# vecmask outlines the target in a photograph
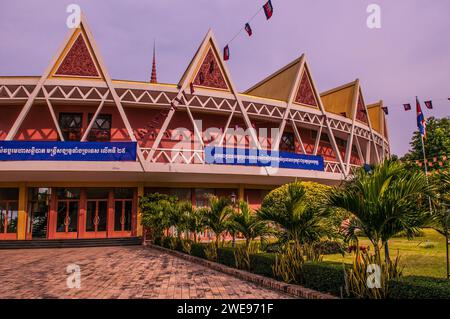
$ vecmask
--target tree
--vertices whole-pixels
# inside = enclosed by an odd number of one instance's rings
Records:
[[[316,208],[308,198],[305,187],[299,183],[293,183],[287,185],[283,200],[279,204],[272,206],[266,204],[262,206],[258,213],[259,218],[274,224],[277,227],[285,241],[293,241],[298,248],[303,244],[311,244],[318,241],[324,237],[332,237],[334,233],[333,228],[328,218],[330,215],[330,210],[324,210]]]
[[[356,171],[352,179],[344,183],[343,187],[336,187],[330,192],[327,202],[328,207],[345,209],[353,215],[357,227],[362,230],[374,246],[377,261],[381,264],[380,248],[384,246],[386,261],[390,261],[389,256],[388,240],[400,232],[405,232],[410,239],[417,233],[419,228],[425,226],[430,220],[430,214],[426,206],[419,203],[427,201],[427,196],[434,197],[434,187],[428,183],[425,174],[421,172],[412,172],[406,169],[402,163],[392,160],[387,160],[374,168],[372,172],[367,172],[362,168]]]
[[[152,230],[154,239],[156,238],[160,238],[163,236],[164,230],[168,229],[172,224],[170,218],[172,216],[177,200],[175,197],[167,195],[157,193],[153,193],[144,196],[140,198],[139,203],[140,210],[142,211],[143,217],[141,222],[143,226]]]
[[[205,226],[205,210],[201,208],[197,208],[197,209],[193,207],[191,201],[180,202],[179,207],[180,211],[182,211],[183,221],[182,223],[185,230],[192,233],[194,237],[194,242],[197,243],[198,241],[198,233],[202,232]]]
[[[435,157],[442,159],[442,156],[450,156],[450,117],[438,119],[431,117],[427,119],[427,136],[424,140],[424,146],[427,159]],[[415,131],[410,143],[411,149],[402,159],[404,161],[410,161],[408,168],[412,168],[416,170],[423,170],[423,168],[415,164],[416,159],[423,162],[423,154],[421,136],[419,131]],[[428,168],[429,172],[437,169],[442,170],[446,170],[450,169],[450,161],[448,160],[443,161],[443,167],[436,164]]]
[[[205,217],[205,225],[213,231],[215,235],[215,248],[217,249],[219,246],[220,236],[229,229],[232,220],[233,210],[230,203],[228,199],[223,197],[219,198],[215,196],[210,196],[209,203],[209,207],[204,207]]]
[[[232,220],[233,227],[237,233],[240,233],[244,237],[246,242],[245,246],[248,251],[251,241],[258,237],[266,235],[270,233],[270,229],[264,221],[260,220],[245,201],[241,201],[239,204],[239,212],[234,213]]]

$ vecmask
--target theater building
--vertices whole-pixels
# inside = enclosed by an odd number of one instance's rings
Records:
[[[349,177],[355,167],[381,162],[389,153],[389,141],[381,101],[367,106],[358,80],[320,94],[315,84],[307,59],[303,55],[244,92],[237,91],[212,32],[208,32],[178,84],[157,83],[155,63],[150,82],[127,81],[111,79],[85,18],[83,16],[79,27],[71,30],[62,46],[41,76],[0,76],[0,240],[11,240],[137,237],[142,235],[137,198],[147,192],[169,193],[191,201],[198,206],[205,205],[205,195],[209,193],[246,200],[254,207],[258,206],[266,193],[279,185],[296,180],[305,180],[334,185]],[[234,156],[241,149],[256,149],[257,157],[269,150],[271,156],[280,158],[280,165],[276,167],[247,162],[239,163]],[[216,157],[221,147],[233,153],[231,162],[220,162]]]

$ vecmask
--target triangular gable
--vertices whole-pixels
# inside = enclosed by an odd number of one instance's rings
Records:
[[[381,134],[382,134],[382,125],[383,125],[382,121],[383,121],[381,113],[382,112],[381,107],[381,103],[379,102],[367,106],[368,113],[372,127],[375,131]]]
[[[225,78],[222,67],[211,44],[208,50],[201,63],[192,82],[195,86],[211,88],[229,91],[229,87]]]
[[[355,97],[356,87],[357,81],[355,81],[327,91],[320,94],[320,96],[326,111],[332,113],[347,117],[347,118],[352,119],[353,117],[353,102]]]
[[[90,44],[82,23],[80,23],[80,26],[73,34],[55,63],[48,77],[79,77],[93,79],[103,79],[97,59]]]
[[[357,120],[366,124],[368,124],[368,119],[367,110],[365,106],[361,91],[359,91],[359,93],[357,107],[356,112],[357,110],[356,116],[356,120]]]
[[[243,93],[250,95],[261,97],[274,99],[283,101],[287,101],[292,90],[292,86],[295,81],[300,68],[301,61],[303,56],[301,56],[287,65],[270,75]]]
[[[300,83],[295,96],[294,102],[300,104],[316,108],[318,108],[317,98],[315,96],[314,91],[312,87],[312,84],[308,69],[306,67],[302,75]]]

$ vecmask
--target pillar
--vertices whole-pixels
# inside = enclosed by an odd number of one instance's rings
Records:
[[[245,188],[243,184],[239,184],[239,201],[245,201]]]
[[[27,213],[27,193],[26,195],[27,190],[26,186],[24,183],[19,185],[19,191],[18,212],[17,233],[17,239],[20,240],[25,240],[26,235]]]
[[[141,223],[142,219],[142,213],[139,207],[139,203],[137,203],[137,226],[136,224],[137,230],[137,236],[143,236],[143,227]],[[139,184],[138,187],[138,202],[140,197],[144,196],[144,186],[143,184]]]

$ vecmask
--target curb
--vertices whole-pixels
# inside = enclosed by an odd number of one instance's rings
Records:
[[[339,298],[330,294],[319,292],[302,286],[284,283],[264,276],[255,274],[242,270],[226,266],[222,264],[214,262],[177,251],[172,250],[159,246],[148,244],[146,247],[161,251],[195,263],[217,271],[239,278],[239,279],[254,283],[265,288],[271,289],[297,297],[308,299],[339,299]]]

